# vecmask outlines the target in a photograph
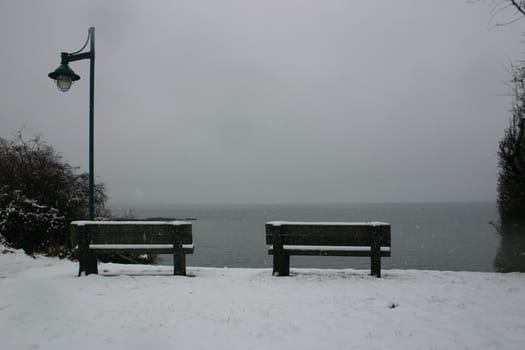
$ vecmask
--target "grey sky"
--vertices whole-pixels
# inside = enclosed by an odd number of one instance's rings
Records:
[[[20,127],[39,134],[70,162],[86,170],[87,160],[89,63],[83,60],[70,65],[83,78],[66,93],[59,92],[46,74],[58,67],[60,51],[75,51],[84,44],[89,26],[96,26],[95,171],[97,179],[107,183],[111,203],[145,204],[166,203],[352,202],[439,201],[496,200],[497,144],[509,119],[508,62],[523,58],[522,34],[524,22],[490,30],[490,1],[473,4],[460,0],[336,1],[240,0],[212,1],[0,1],[0,137],[11,137]]]

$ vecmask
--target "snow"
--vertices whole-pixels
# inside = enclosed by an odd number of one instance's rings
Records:
[[[307,225],[324,226],[322,225],[331,226],[390,226],[390,224],[383,222],[350,222],[310,222],[288,221],[271,221],[266,223],[273,226],[292,225]]]
[[[383,278],[368,277],[368,271],[348,269],[342,270],[292,269],[292,277],[273,277],[270,269],[239,269],[187,267],[191,277],[173,276],[173,266],[159,266],[100,264],[99,269],[103,274],[77,278],[78,266],[75,262],[40,257],[33,259],[18,251],[1,254],[6,249],[0,248],[0,348],[5,349],[48,349],[52,350],[91,349],[280,349],[522,349],[525,342],[525,274],[515,273],[504,274],[492,273],[409,270],[383,270]]]

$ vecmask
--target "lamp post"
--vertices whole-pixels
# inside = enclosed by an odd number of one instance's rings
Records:
[[[94,149],[94,89],[95,38],[95,27],[90,27],[88,31],[88,37],[86,42],[82,48],[75,52],[71,53],[61,52],[61,64],[56,70],[48,74],[50,78],[56,81],[57,86],[60,91],[64,92],[68,91],[72,84],[81,78],[68,66],[70,62],[86,59],[90,59],[90,89],[89,112],[89,219],[94,221],[94,155],[93,157]],[[89,41],[90,45],[90,50],[86,52],[82,52],[86,47]]]

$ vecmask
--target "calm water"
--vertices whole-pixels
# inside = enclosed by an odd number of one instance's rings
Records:
[[[484,271],[493,271],[492,263],[497,250],[498,238],[493,227],[489,223],[498,219],[495,203],[405,203],[403,204],[334,204],[268,205],[193,205],[112,207],[114,214],[120,215],[131,209],[137,218],[157,217],[198,218],[192,222],[195,247],[195,253],[188,256],[188,266],[231,267],[272,267],[272,257],[267,254],[265,242],[265,222],[273,220],[308,221],[388,221],[392,227],[392,257],[383,259],[383,268]],[[354,268],[369,268],[369,258],[313,257],[295,257],[291,258],[291,267]],[[161,256],[160,264],[171,264],[171,256]]]

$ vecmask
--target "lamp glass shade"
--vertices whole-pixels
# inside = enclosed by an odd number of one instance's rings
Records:
[[[69,90],[73,82],[71,78],[71,77],[64,75],[59,75],[56,80],[56,84],[58,89],[63,92],[65,92]]]
[[[51,79],[56,80],[56,83],[59,90],[64,92],[69,90],[73,82],[79,80],[80,78],[69,66],[67,63],[62,63],[56,70],[48,74]]]

